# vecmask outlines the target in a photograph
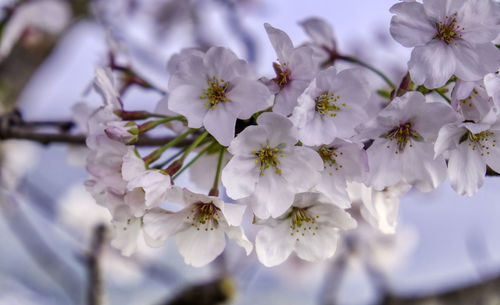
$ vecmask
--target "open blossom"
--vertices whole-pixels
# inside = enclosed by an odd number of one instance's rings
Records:
[[[483,184],[487,165],[497,172],[500,172],[500,151],[498,145],[500,138],[500,120],[495,115],[496,121],[492,123],[484,122],[474,123],[470,122],[458,123],[451,123],[442,127],[436,140],[435,149],[436,157],[448,152],[449,156],[448,167],[448,174],[450,179],[450,183],[454,190],[461,195],[466,194],[470,196],[476,193],[478,189]]]
[[[334,255],[337,245],[340,230],[348,230],[356,227],[356,221],[346,212],[333,204],[325,197],[318,193],[310,193],[301,193],[296,195],[293,204],[284,215],[277,219],[270,219],[264,222],[265,227],[259,231],[256,237],[256,250],[259,260],[266,266],[274,266],[280,264],[286,260],[293,251],[302,259],[309,261],[316,261],[325,259]]]
[[[258,126],[249,126],[234,139],[228,149],[233,156],[222,172],[222,182],[226,189],[228,196],[234,199],[241,199],[247,197],[256,216],[260,218],[277,217],[281,215],[291,206],[296,193],[307,191],[317,183],[321,177],[320,172],[323,168],[323,163],[320,157],[313,149],[302,146],[296,146],[297,140],[296,130],[288,119],[278,114],[265,112],[257,120]]]
[[[452,106],[460,115],[464,120],[468,120],[476,122],[482,121],[492,110],[496,106],[486,89],[483,81],[468,82],[459,80],[456,83],[452,93]]]
[[[442,157],[434,158],[434,142],[441,127],[445,124],[455,121],[456,117],[451,107],[443,103],[426,103],[423,95],[418,92],[409,92],[401,97],[396,98],[371,121],[363,125],[359,129],[360,134],[375,140],[367,150],[370,170],[369,184],[379,191],[386,187],[395,185],[402,181],[415,186],[421,191],[427,192],[432,190],[446,179],[446,164]]]
[[[413,81],[417,84],[423,84],[428,88],[435,88],[443,86],[454,73],[458,78],[468,81],[481,80],[486,73],[496,71],[500,64],[500,53],[492,42],[498,35],[497,18],[494,14],[492,1],[478,0],[426,0],[422,3],[414,1],[407,1],[395,4],[390,11],[395,14],[391,21],[391,33],[394,39],[406,47],[414,47],[408,66]]]
[[[321,179],[315,189],[320,192],[326,195],[337,205],[342,208],[347,208],[351,206],[351,201],[346,190],[347,186],[347,182],[358,181],[364,181],[368,174],[368,161],[366,152],[361,144],[348,142],[344,140],[337,139],[328,145],[318,146],[317,151],[324,163],[324,167]]]
[[[278,56],[278,63],[274,62],[273,66],[277,76],[272,81],[273,91],[277,93],[276,97],[276,101],[273,107],[273,111],[279,114],[286,115],[290,114],[297,103],[297,99],[306,88],[314,77],[317,69],[313,60],[313,50],[309,47],[305,46],[294,48],[293,43],[285,32],[275,28],[266,23],[265,28],[271,43]]]
[[[194,128],[204,127],[221,144],[227,146],[234,137],[236,119],[247,119],[256,112],[271,107],[273,97],[265,85],[258,81],[252,72],[247,62],[238,58],[231,50],[220,47],[212,47],[205,53],[195,50],[185,50],[186,54],[181,54],[174,65],[175,71],[168,83],[170,93],[168,106],[171,111],[182,114],[187,118],[189,127]]]
[[[253,247],[240,226],[245,206],[225,203],[218,197],[204,195],[191,192],[184,188],[176,201],[184,206],[183,210],[172,212],[161,209],[151,209],[144,217],[144,230],[149,238],[145,240],[155,246],[161,245],[168,237],[176,236],[177,246],[186,263],[197,267],[205,265],[215,259],[225,249],[225,235],[245,249],[247,256],[252,251]]]
[[[313,42],[306,44],[313,49],[313,57],[315,61],[321,66],[328,63],[333,57],[337,55],[337,47],[336,42],[331,25],[324,20],[320,18],[315,17],[311,17],[304,20],[300,22],[300,24],[308,35],[312,40]]]
[[[344,70],[338,73],[334,67],[331,67],[318,73],[317,77],[314,79],[302,95],[298,99],[298,103],[293,112],[292,121],[297,128],[300,141],[307,145],[318,145],[331,143],[336,137],[345,138],[349,138],[355,134],[354,128],[358,125],[368,120],[368,116],[364,108],[370,96],[369,87],[360,70],[354,69]]]

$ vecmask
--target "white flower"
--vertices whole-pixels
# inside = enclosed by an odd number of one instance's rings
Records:
[[[153,209],[147,212],[144,217],[144,230],[153,246],[161,245],[168,238],[175,235],[178,249],[186,263],[197,267],[205,265],[215,259],[225,249],[225,235],[246,250],[247,256],[251,252],[253,247],[240,226],[245,207],[240,205],[225,203],[217,197],[193,193],[184,188],[179,202],[185,207],[176,213],[160,209]]]
[[[142,231],[142,221],[141,217],[137,217],[133,216],[128,206],[122,205],[117,209],[113,215],[112,228],[111,245],[116,248],[120,250],[123,255],[128,256],[134,253],[137,247],[137,242],[140,236]]]
[[[349,138],[355,134],[354,129],[356,126],[368,120],[368,116],[364,108],[370,96],[369,88],[360,71],[356,69],[349,69],[337,73],[333,66],[328,69],[321,71],[298,100],[298,104],[295,108],[291,120],[297,128],[300,141],[307,145],[318,145],[331,143],[336,137]]]
[[[167,93],[157,104],[155,108],[154,113],[172,117],[176,116],[180,114],[174,112],[169,109],[169,104],[168,99],[169,101],[169,96]],[[167,123],[166,124],[168,127],[179,135],[187,131],[188,129],[184,122],[178,120],[174,120]]]
[[[483,81],[469,82],[458,80],[452,92],[452,105],[459,114],[466,120],[470,120],[476,122],[482,121],[492,110],[495,105],[488,95],[488,93],[484,85]]]
[[[334,205],[325,197],[318,193],[309,193],[297,194],[291,208],[281,217],[277,219],[270,219],[263,223],[267,226],[260,230],[256,237],[256,250],[259,260],[266,266],[274,266],[280,264],[286,260],[292,252],[296,252],[300,258],[309,261],[314,261],[323,260],[334,255],[337,246],[337,242],[339,235],[339,230],[346,230],[356,228],[356,222],[348,213]]]
[[[291,206],[295,194],[307,191],[317,183],[321,177],[320,172],[323,168],[323,163],[319,155],[312,149],[302,146],[296,146],[297,140],[297,134],[291,122],[281,115],[266,112],[260,115],[257,120],[258,126],[249,126],[234,139],[228,149],[233,157],[223,170],[221,179],[229,197],[236,199],[249,198],[253,211],[257,217],[264,219],[270,216],[277,217],[284,213]]]
[[[399,198],[411,188],[411,186],[403,182],[391,187],[386,188],[380,191],[376,190],[361,183],[354,182],[348,184],[348,190],[349,196],[353,203],[359,203],[361,216],[373,227],[385,234],[394,234],[396,231],[396,227],[398,219],[399,203]]]
[[[271,43],[278,56],[278,63],[274,63],[273,66],[277,76],[273,80],[273,91],[277,92],[276,101],[273,107],[274,112],[284,115],[290,114],[297,103],[297,99],[306,88],[316,73],[316,66],[313,60],[313,50],[309,47],[305,46],[294,48],[292,42],[286,33],[266,23],[265,28]]]
[[[477,192],[478,188],[482,186],[486,170],[486,165],[490,166],[495,172],[500,172],[500,151],[498,145],[500,138],[500,122],[497,117],[497,121],[493,124],[483,123],[451,123],[441,127],[435,146],[436,157],[446,152],[449,152],[448,171],[451,185],[455,191],[461,195],[466,194],[470,197]]]
[[[107,67],[106,68],[100,67],[95,67],[95,75],[94,86],[96,90],[100,93],[104,100],[104,106],[110,108],[114,110],[122,110],[123,106],[118,89],[116,87],[111,69]]]
[[[434,158],[434,142],[441,126],[456,120],[453,110],[445,103],[426,103],[423,95],[418,92],[409,92],[401,97],[397,97],[384,109],[378,115],[375,119],[360,127],[359,133],[375,140],[367,150],[370,172],[369,184],[379,191],[386,187],[395,185],[402,181],[415,186],[421,191],[427,192],[437,187],[446,177],[446,164],[442,157]]]
[[[316,190],[326,195],[337,205],[342,208],[347,208],[351,206],[351,201],[346,190],[347,182],[356,181],[363,181],[366,177],[368,173],[368,161],[366,152],[361,144],[347,142],[343,140],[338,139],[329,145],[320,146],[317,150],[324,163],[324,168],[321,179],[316,188]]]
[[[181,60],[177,58],[175,68],[175,72],[169,80],[169,109],[186,117],[188,121],[188,127],[197,128],[204,126],[207,131],[215,137],[220,144],[227,146],[234,137],[236,119],[247,119],[256,112],[271,107],[273,98],[266,86],[257,80],[246,61],[239,59],[231,50],[221,47],[212,47],[205,53],[193,50],[188,50]]]
[[[337,55],[337,51],[336,40],[334,36],[333,31],[330,25],[325,20],[316,17],[312,17],[307,19],[300,22],[300,24],[312,40],[312,43],[306,44],[313,49],[313,55],[314,61],[318,63],[320,66],[329,62],[333,57]]]
[[[167,199],[168,192],[172,187],[171,179],[169,175],[159,170],[147,169],[144,162],[137,154],[135,150],[132,146],[129,146],[127,152],[123,157],[123,161],[121,169],[122,178],[127,182],[127,188],[130,192],[136,189],[141,189],[140,193],[144,198],[145,207],[151,208],[158,206]]]
[[[417,84],[423,84],[428,88],[435,88],[443,86],[454,73],[458,78],[468,81],[481,80],[486,73],[496,71],[500,64],[500,53],[492,42],[498,35],[497,19],[493,13],[492,2],[481,0],[425,0],[423,4],[415,1],[407,1],[395,4],[390,11],[396,15],[392,17],[390,30],[393,37],[405,47],[414,47],[408,66],[413,81]]]

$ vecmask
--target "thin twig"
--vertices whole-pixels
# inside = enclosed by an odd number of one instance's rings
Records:
[[[87,305],[99,305],[103,304],[103,287],[102,278],[100,270],[99,258],[101,254],[106,234],[106,226],[101,224],[97,226],[94,230],[93,238],[90,251],[87,257],[86,263],[87,263],[88,278],[87,289]]]

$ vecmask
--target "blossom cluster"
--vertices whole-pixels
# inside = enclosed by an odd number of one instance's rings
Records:
[[[500,34],[499,16],[493,2],[482,0],[426,0],[422,3],[410,0],[394,4],[390,30],[393,38],[404,46],[413,48],[406,75],[398,88],[388,81],[389,93],[378,109],[379,95],[369,80],[371,71],[357,67],[340,70],[335,62],[349,57],[340,55],[330,24],[318,18],[306,19],[301,25],[310,37],[310,42],[296,46],[285,32],[268,24],[264,26],[277,58],[272,65],[275,75],[268,77],[257,77],[250,65],[228,48],[185,49],[173,56],[168,64],[168,92],[153,112],[125,110],[112,70],[100,66],[95,73],[95,88],[103,97],[104,105],[92,113],[87,123],[88,171],[91,176],[85,186],[99,204],[108,208],[113,217],[114,235],[112,243],[126,255],[132,254],[140,237],[153,247],[161,246],[168,239],[175,236],[178,249],[187,264],[202,266],[214,260],[225,248],[226,236],[250,254],[254,245],[261,264],[272,266],[282,263],[294,252],[301,260],[316,261],[332,257],[345,231],[354,229],[360,220],[387,234],[394,233],[400,196],[413,187],[423,192],[431,192],[449,177],[451,186],[460,194],[473,195],[482,186],[487,168],[500,173],[500,151],[496,143],[500,140],[500,78],[497,71],[500,67],[500,53],[494,42]],[[135,145],[143,135],[157,126],[167,127],[173,138],[147,155]],[[207,189],[207,194],[200,194],[178,185],[175,179],[187,169],[194,184]],[[253,244],[243,231],[244,219],[252,219],[258,230]]]

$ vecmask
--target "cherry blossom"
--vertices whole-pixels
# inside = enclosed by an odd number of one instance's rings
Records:
[[[183,205],[183,209],[177,212],[172,212],[161,209],[150,210],[144,217],[144,229],[148,237],[147,241],[154,246],[160,245],[168,238],[175,235],[178,248],[186,263],[198,267],[205,265],[215,259],[225,249],[225,235],[245,249],[247,256],[252,251],[253,246],[245,235],[240,225],[245,208],[245,206],[225,203],[218,197],[198,194],[183,188],[182,195],[176,201]]]
[[[259,260],[266,266],[274,266],[280,264],[286,260],[293,251],[302,259],[309,261],[314,261],[323,260],[332,256],[335,252],[340,230],[348,230],[356,227],[356,221],[346,212],[333,204],[324,196],[318,193],[301,193],[296,195],[292,206],[282,216],[277,219],[270,219],[262,223],[265,227],[259,231],[256,237],[256,250]]]
[[[408,65],[412,80],[417,84],[423,84],[428,88],[442,87],[454,73],[458,78],[468,81],[474,81],[482,79],[485,74],[496,71],[500,64],[500,54],[492,42],[499,34],[496,17],[490,1],[474,0],[426,0],[422,3],[414,1],[406,1],[395,4],[390,10],[394,15],[391,21],[391,36],[405,47],[413,47],[412,55]]]
[[[246,62],[238,58],[231,50],[220,47],[212,47],[205,53],[194,50],[187,50],[178,61],[175,71],[169,82],[169,110],[181,114],[187,117],[189,127],[198,128],[202,126],[215,137],[220,144],[227,146],[234,137],[236,119],[247,119],[255,112],[271,107],[273,97],[264,84],[260,83],[254,75]]]
[[[222,172],[222,182],[226,189],[228,196],[234,199],[240,199],[248,197],[253,211],[258,218],[277,217],[284,213],[291,206],[295,193],[307,191],[318,182],[321,176],[320,172],[323,168],[323,162],[318,154],[313,149],[302,146],[297,146],[297,133],[292,124],[286,117],[273,113],[263,113],[257,120],[258,125],[245,128],[231,143],[228,149],[233,156]]]

